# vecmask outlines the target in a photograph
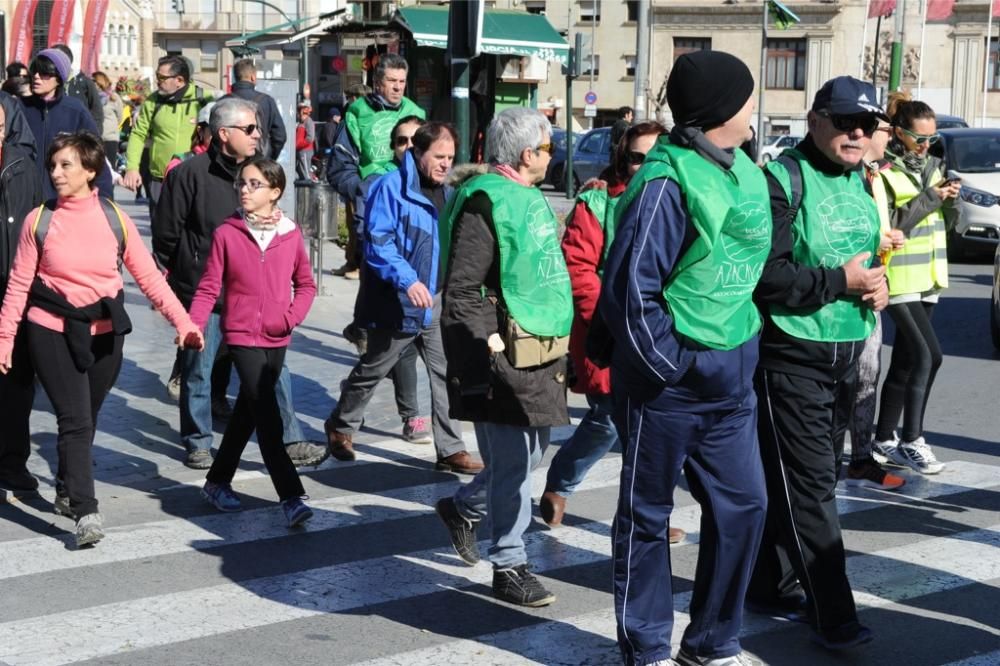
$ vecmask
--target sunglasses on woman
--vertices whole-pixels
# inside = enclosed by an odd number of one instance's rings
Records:
[[[393,144],[397,147],[402,147],[407,146],[412,144],[412,136],[396,136]]]
[[[646,155],[645,153],[638,151],[629,151],[626,157],[629,165],[636,166],[640,165],[644,162]]]
[[[926,143],[932,145],[938,142],[940,138],[940,135],[936,133],[931,135],[926,135],[913,132],[905,128],[900,127],[900,129],[918,145],[922,145]]]

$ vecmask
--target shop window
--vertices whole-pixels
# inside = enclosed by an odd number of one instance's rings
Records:
[[[806,60],[806,39],[768,39],[767,46],[767,67],[766,82],[767,88],[773,89],[805,90]]]

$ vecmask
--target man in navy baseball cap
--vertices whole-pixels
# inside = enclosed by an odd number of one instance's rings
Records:
[[[851,116],[871,114],[888,122],[890,120],[879,105],[876,90],[870,83],[848,76],[840,76],[826,82],[817,93],[814,99],[812,110],[819,113],[824,113],[830,116]]]

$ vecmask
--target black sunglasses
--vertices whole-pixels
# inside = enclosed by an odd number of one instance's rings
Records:
[[[629,165],[640,165],[645,161],[646,154],[638,151],[629,151],[626,156]]]
[[[877,130],[879,121],[878,117],[873,114],[861,114],[851,115],[833,114],[826,112],[819,112],[821,116],[828,118],[836,130],[843,132],[852,132],[856,129],[861,129],[864,134],[870,136]]]
[[[412,136],[397,136],[394,141],[395,147],[401,147],[406,146],[412,143]]]
[[[256,124],[249,124],[245,126],[235,126],[237,125],[229,126],[225,126],[228,128],[238,129],[242,131],[249,136],[259,129]]]

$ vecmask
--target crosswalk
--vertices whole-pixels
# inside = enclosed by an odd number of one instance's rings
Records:
[[[274,502],[269,480],[259,471],[241,471],[233,487],[249,500],[242,514],[218,514],[198,501],[194,480],[166,484],[151,493],[122,487],[104,504],[109,524],[107,539],[92,550],[73,551],[69,521],[52,517],[45,501],[1,507],[0,516],[36,529],[0,529],[0,663],[12,666],[43,666],[81,662],[127,664],[176,663],[311,663],[415,666],[453,664],[611,664],[619,662],[610,587],[610,522],[617,494],[619,456],[613,453],[599,462],[571,501],[565,527],[550,531],[538,521],[525,537],[532,567],[560,597],[552,607],[529,611],[496,603],[489,594],[489,563],[467,568],[453,553],[432,509],[437,498],[454,492],[460,480],[412,462],[429,459],[430,450],[394,441],[363,443],[358,464],[328,463],[304,476],[316,516],[303,531],[288,531]],[[877,633],[875,644],[847,658],[849,664],[883,663],[887,654],[905,657],[904,664],[1000,665],[1000,466],[955,460],[937,477],[908,476],[908,485],[899,493],[840,488],[837,496],[849,552],[848,569],[863,620]],[[843,659],[808,646],[804,627],[747,614],[743,640],[748,651],[771,664],[843,664]],[[672,524],[689,532],[686,542],[674,548],[675,646],[686,623],[701,512],[682,491]],[[532,476],[537,497],[544,483],[544,468]],[[479,531],[483,551],[488,530]]]

